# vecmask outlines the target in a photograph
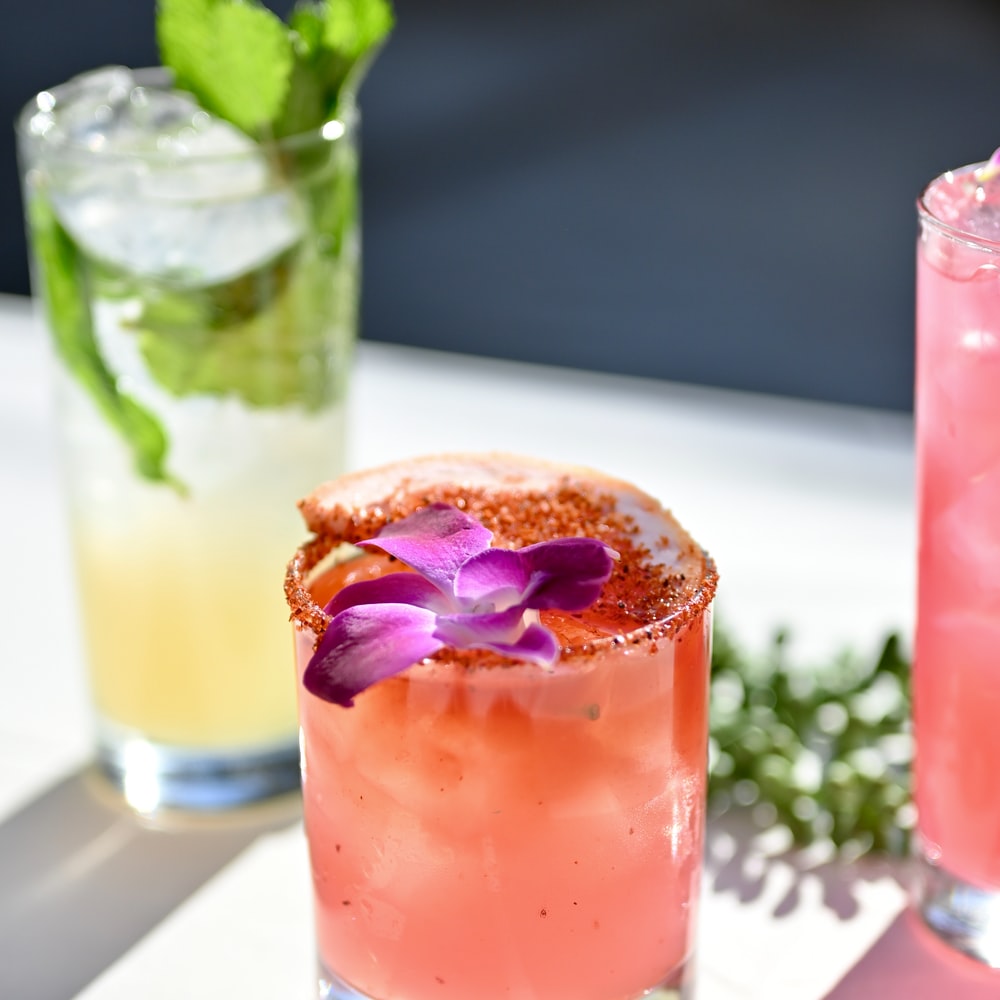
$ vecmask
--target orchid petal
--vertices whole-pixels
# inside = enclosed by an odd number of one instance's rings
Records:
[[[984,165],[976,169],[975,176],[978,181],[987,181],[992,180],[1000,174],[1000,148],[998,148]]]
[[[320,698],[349,707],[357,694],[378,681],[394,675],[446,646],[469,649],[488,649],[513,658],[549,666],[559,657],[559,643],[555,635],[538,621],[537,610],[551,608],[571,612],[588,608],[599,596],[611,573],[617,553],[603,542],[587,538],[562,538],[514,550],[490,548],[492,533],[472,517],[447,504],[435,503],[386,526],[377,538],[357,543],[382,549],[415,572],[394,572],[345,586],[325,607],[332,619],[304,673],[303,686]]]
[[[492,533],[475,519],[454,507],[443,503],[435,503],[384,527],[377,537],[358,544],[377,547],[397,558],[429,580],[445,593],[451,594],[453,581],[458,570],[465,561],[489,548]]]
[[[487,643],[487,648],[501,654],[537,663],[546,666],[551,666],[558,658],[560,650],[556,637],[549,629],[539,623],[533,623],[528,626],[517,640],[511,643]]]
[[[485,648],[501,654],[550,666],[559,656],[559,645],[554,635],[549,629],[537,622],[532,622],[525,628],[523,623],[524,609],[518,605],[504,611],[491,614],[465,614],[442,616],[438,618],[434,635],[445,644],[465,648]]]
[[[443,643],[433,635],[436,617],[432,611],[403,604],[368,604],[348,608],[337,615],[329,625],[304,673],[303,684],[309,692],[323,699],[345,707],[351,706],[356,695],[378,681],[399,673],[440,649]]]
[[[330,616],[335,616],[345,609],[361,605],[382,604],[403,604],[416,606],[440,613],[445,613],[452,610],[451,604],[436,586],[421,576],[406,572],[393,572],[381,577],[359,581],[345,587],[337,593],[324,609]]]
[[[444,644],[464,648],[471,648],[490,643],[507,643],[514,642],[523,630],[524,608],[518,604],[503,611],[488,613],[461,613],[438,616],[434,633]]]
[[[598,598],[612,571],[617,553],[604,543],[594,539],[582,538],[562,538],[539,543],[518,550],[531,576],[531,582],[525,590],[522,600],[524,607],[536,609],[556,609],[568,612],[580,611],[590,607]]]
[[[454,593],[460,602],[474,605],[489,602],[495,607],[506,607],[519,602],[531,579],[530,569],[519,551],[491,548],[472,557],[459,568],[454,581]]]

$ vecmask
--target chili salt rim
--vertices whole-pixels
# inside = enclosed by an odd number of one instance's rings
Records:
[[[332,618],[315,602],[306,584],[310,573],[336,548],[374,538],[385,525],[434,502],[447,502],[468,512],[493,532],[495,546],[514,548],[557,537],[586,536],[603,540],[622,554],[613,571],[644,606],[648,621],[630,613],[624,631],[562,648],[562,658],[583,657],[614,646],[650,644],[674,636],[705,611],[714,597],[719,577],[713,560],[658,501],[630,484],[590,469],[500,453],[430,455],[354,473],[323,484],[297,504],[313,537],[299,548],[287,566],[284,588],[293,623],[314,633],[317,644]],[[448,658],[481,663],[481,652],[448,650]],[[659,556],[673,554],[673,566],[667,566]],[[638,584],[632,582],[632,573],[643,578]],[[654,526],[658,536],[648,537]],[[617,589],[608,584],[604,593]],[[641,608],[629,608],[637,616]]]

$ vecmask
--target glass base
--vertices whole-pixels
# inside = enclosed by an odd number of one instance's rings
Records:
[[[914,903],[921,920],[937,938],[956,950],[992,968],[1000,968],[1000,890],[988,890],[966,883],[932,862],[922,853],[918,853],[918,872],[914,884]]]
[[[666,981],[627,998],[608,998],[608,1000],[694,1000],[693,985],[690,972],[693,967],[693,959],[689,959],[673,972]],[[318,1000],[395,1000],[395,998],[381,998],[362,993],[331,972],[320,962],[318,966]]]
[[[209,749],[200,750],[182,749],[151,742],[138,736],[117,734],[105,728],[99,736],[97,758],[99,768],[129,805],[139,813],[147,814],[166,809],[206,812],[233,809],[298,790],[300,781],[300,756],[297,739],[238,751]]]

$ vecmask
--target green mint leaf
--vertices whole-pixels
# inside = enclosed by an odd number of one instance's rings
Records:
[[[250,135],[264,134],[282,110],[287,98],[293,61],[293,43],[287,28],[278,16],[261,5],[240,0],[160,0],[157,23],[158,36],[163,62],[174,70],[178,87],[192,91],[206,110],[230,121]]]
[[[130,450],[135,468],[140,475],[150,481],[169,484],[183,494],[184,487],[169,475],[165,466],[168,444],[164,430],[156,417],[131,397],[119,391],[116,379],[101,356],[95,336],[89,306],[90,291],[85,271],[85,262],[74,242],[59,224],[48,202],[38,195],[28,198],[28,217],[40,286],[40,292],[58,356],[93,400],[105,418],[119,434]]]
[[[375,54],[394,26],[393,10],[387,0],[328,0],[323,39],[325,49],[328,54],[325,63],[326,82],[332,110],[354,101],[358,89]]]
[[[326,47],[352,60],[356,60],[383,40],[393,27],[394,21],[392,10],[386,0],[327,0],[323,39]]]
[[[251,134],[264,128],[275,119],[285,102],[293,58],[292,45],[286,28],[278,17],[265,8],[241,4],[220,5],[215,8],[213,22],[216,44],[215,72],[209,88],[215,112]]]
[[[286,104],[273,126],[272,135],[280,137],[310,130],[333,118],[342,117],[353,104],[360,84],[373,57],[393,26],[394,19],[391,7],[383,0],[300,0],[291,13],[288,23],[293,35],[295,57]]]
[[[308,229],[299,243],[245,273],[215,285],[131,279],[121,271],[116,277],[131,287],[116,292],[140,299],[142,311],[131,325],[151,376],[167,391],[179,397],[197,393],[235,397],[252,406],[299,406],[311,411],[343,398],[356,329],[358,300],[357,243],[357,153],[353,144],[337,142],[293,148],[282,166],[287,175],[298,180],[292,186]]]
[[[179,397],[195,394],[238,397],[248,405],[258,407],[298,406],[313,412],[343,397],[354,336],[357,302],[353,262],[319,255],[307,246],[284,254],[257,270],[225,284],[198,289],[143,288],[143,312],[132,325],[149,372],[164,389]]]
[[[326,19],[324,0],[300,0],[289,14],[289,25],[296,36],[296,51],[306,57],[314,57],[322,46]]]
[[[148,280],[134,290],[143,307],[132,328],[151,375],[167,391],[179,397],[194,394],[238,397],[248,405],[266,407],[297,405],[314,410],[341,397],[355,334],[358,293],[356,263],[357,169],[355,148],[351,142],[274,146],[275,140],[315,130],[343,112],[346,120],[363,73],[394,21],[388,0],[299,0],[286,24],[255,0],[158,0],[157,32],[162,62],[174,72],[177,87],[190,91],[206,110],[233,123],[259,141],[275,177],[296,199],[307,231],[298,247],[227,283],[206,288]]]
[[[301,0],[290,13],[288,25],[256,0],[158,0],[157,33],[162,63],[173,71],[178,88],[190,91],[206,110],[228,120],[255,138],[265,141],[315,129],[336,116],[345,105],[351,104],[369,63],[395,23],[389,0]]]
[[[331,111],[331,96],[323,63],[326,57],[322,50],[324,17],[322,4],[318,2],[305,2],[296,6],[291,13],[289,23],[292,35],[294,56],[286,102],[280,114],[272,126],[271,133],[276,138],[308,132],[334,117]]]
[[[173,71],[176,85],[199,96],[203,76],[211,71],[215,43],[211,31],[211,13],[218,0],[158,0],[156,23],[157,40],[162,63]]]

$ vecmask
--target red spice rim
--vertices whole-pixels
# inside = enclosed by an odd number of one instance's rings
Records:
[[[449,502],[466,510],[494,531],[498,542],[516,547],[559,535],[583,534],[604,539],[622,554],[615,571],[627,573],[636,566],[653,584],[649,603],[662,602],[667,612],[617,633],[563,648],[562,659],[583,657],[618,646],[648,644],[675,636],[707,609],[716,594],[718,574],[713,560],[657,501],[630,485],[593,471],[513,456],[428,456],[356,474],[322,486],[298,504],[305,520],[315,534],[297,550],[286,568],[285,592],[295,626],[312,631],[319,641],[331,619],[312,597],[307,584],[312,571],[338,547],[374,537],[384,525],[433,502]],[[515,482],[504,481],[488,487],[422,482],[415,486],[407,485],[404,470],[446,462],[471,462],[477,467],[494,460],[552,475],[555,493],[526,488]],[[619,510],[619,500],[626,496],[643,501],[678,543],[678,566],[687,573],[659,564],[648,548],[636,539],[638,531],[630,517]],[[330,497],[349,492],[342,487],[368,477],[398,472],[399,486],[392,494],[358,507],[330,501]],[[530,527],[530,517],[538,512],[546,527]]]

